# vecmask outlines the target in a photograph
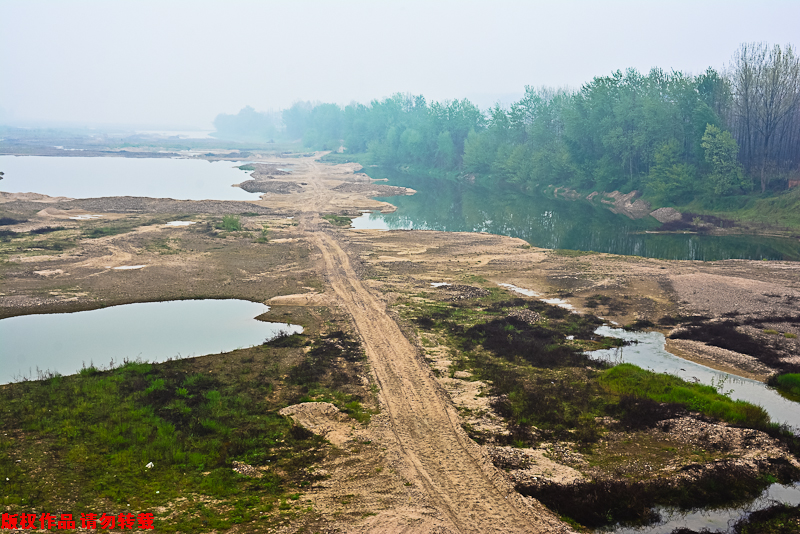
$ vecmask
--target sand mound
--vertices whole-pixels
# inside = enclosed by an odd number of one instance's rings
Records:
[[[279,413],[290,418],[311,432],[325,438],[333,444],[340,447],[357,438],[356,423],[332,404],[325,402],[307,402],[282,408]]]

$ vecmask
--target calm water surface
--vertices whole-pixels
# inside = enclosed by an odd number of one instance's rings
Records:
[[[0,184],[0,191],[11,192],[31,192],[55,196],[63,196],[75,198],[87,198],[111,196],[138,196],[187,200],[258,200],[261,196],[231,186],[249,179],[248,173],[235,168],[236,162],[224,161],[210,162],[203,160],[162,158],[88,157],[0,156],[0,170],[6,174]]]
[[[388,178],[391,185],[410,187],[418,191],[416,195],[381,198],[398,207],[397,211],[388,214],[368,213],[354,220],[354,227],[381,229],[415,229],[468,232],[485,232],[521,238],[538,247],[592,251],[667,259],[714,260],[738,258],[800,260],[800,240],[757,236],[709,236],[693,234],[654,234],[660,223],[651,217],[635,221],[583,200],[574,201],[558,200],[522,194],[512,191],[420,177],[378,169],[369,169],[372,178]]]
[[[190,300],[131,304],[74,313],[27,315],[0,320],[0,385],[24,377],[37,379],[37,370],[56,371],[64,375],[74,374],[84,366],[95,365],[98,369],[114,363],[140,358],[151,362],[223,352],[258,345],[282,332],[298,333],[303,331],[302,326],[259,321],[254,318],[269,310],[268,306],[247,301],[232,300]]]
[[[730,508],[685,510],[668,507],[656,507],[655,511],[661,516],[661,522],[644,527],[613,527],[598,532],[613,532],[613,534],[670,534],[676,529],[683,527],[698,531],[705,529],[713,533],[727,533],[732,532],[731,526],[737,521],[753,512],[770,507],[777,502],[793,505],[800,505],[800,484],[783,485],[775,483],[769,486],[759,497],[743,506]]]

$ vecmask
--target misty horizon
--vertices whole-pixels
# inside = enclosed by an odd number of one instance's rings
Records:
[[[398,93],[424,95],[428,101],[468,99],[482,108],[523,93],[525,86],[579,87],[596,77],[631,68],[647,73],[652,67],[697,74],[709,67],[724,69],[741,42],[794,43],[800,3],[780,0],[765,2],[640,2],[617,0],[600,3],[578,0],[556,4],[544,2],[392,2],[376,4],[354,0],[339,2],[182,2],[64,2],[7,0],[0,5],[0,68],[5,80],[0,86],[0,125],[209,130],[218,113],[234,114],[248,105],[259,111],[280,111],[299,101],[366,104]]]

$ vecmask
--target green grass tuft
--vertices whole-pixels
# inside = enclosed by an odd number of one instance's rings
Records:
[[[239,216],[233,215],[224,215],[221,222],[217,226],[217,228],[227,231],[242,231],[242,225]]]
[[[774,387],[787,398],[800,402],[800,373],[788,373],[772,377],[769,381],[769,385]]]
[[[675,376],[648,371],[631,364],[623,363],[604,371],[599,378],[600,383],[614,393],[620,395],[628,395],[640,398],[645,398],[661,403],[677,404],[712,417],[735,424],[752,428],[765,429],[770,426],[770,417],[763,408],[744,401],[734,400],[720,393],[711,386],[689,383]]]
[[[324,215],[323,218],[334,226],[349,227],[351,223],[351,218],[349,217],[330,214],[328,215]]]

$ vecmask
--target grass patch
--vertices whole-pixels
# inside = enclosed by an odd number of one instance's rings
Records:
[[[774,387],[784,396],[795,401],[800,402],[800,373],[787,373],[772,376],[769,380],[768,384],[773,387]]]
[[[21,382],[0,387],[0,421],[5,433],[0,439],[0,480],[4,481],[0,502],[5,510],[56,510],[79,517],[81,512],[152,512],[162,506],[168,512],[156,513],[156,530],[167,532],[202,532],[227,529],[242,523],[247,531],[263,530],[306,511],[297,501],[304,489],[320,479],[310,468],[327,454],[325,441],[277,414],[282,407],[323,395],[359,421],[366,421],[371,413],[363,404],[365,391],[357,378],[363,356],[360,345],[341,331],[322,336],[290,336],[267,345],[204,358],[194,358],[157,364],[130,362],[106,372],[90,367],[71,377],[53,376],[46,380]],[[247,478],[232,471],[233,460],[261,468],[262,478]],[[306,344],[312,348],[306,355],[302,348]],[[48,476],[30,476],[40,471]]]
[[[239,169],[243,171],[255,171],[256,169],[255,165],[253,164],[245,164],[237,167]]]
[[[567,250],[569,249],[554,249],[552,252],[553,254],[564,257],[578,257],[597,254],[593,251]]]
[[[14,232],[10,230],[0,230],[0,254],[6,254],[31,253],[40,254],[44,251],[49,252],[60,252],[76,246],[75,241],[69,237],[75,233],[60,227],[45,227],[29,232]]]
[[[0,217],[0,226],[5,225],[12,225],[19,224],[29,221],[26,219],[17,219],[10,217]]]
[[[61,226],[57,227],[52,227],[49,226],[45,227],[34,229],[29,232],[32,235],[38,235],[50,233],[58,231],[64,230],[65,228]]]
[[[94,226],[85,228],[82,233],[83,236],[89,238],[99,238],[127,233],[138,227],[159,224],[163,224],[172,219],[167,216],[145,219],[141,219],[137,217],[131,217],[114,221],[112,225]]]
[[[132,228],[125,226],[106,226],[104,227],[100,227],[88,229],[84,231],[83,235],[88,238],[98,238],[116,235],[129,232]]]
[[[177,254],[181,252],[181,248],[175,246],[178,240],[166,238],[156,238],[149,241],[144,248],[149,251],[157,254],[164,255]]]
[[[269,241],[270,228],[267,224],[263,224],[259,235],[257,239],[256,238],[256,242],[261,243],[268,243]]]
[[[336,215],[332,214],[328,214],[321,217],[331,224],[335,226],[345,227],[349,227],[351,223],[351,218],[349,217]]]
[[[793,506],[786,504],[777,504],[765,509],[753,512],[746,517],[738,521],[734,524],[733,529],[736,534],[790,534],[800,532],[800,506]]]
[[[682,406],[688,409],[734,424],[751,428],[767,429],[771,420],[763,408],[744,401],[734,400],[727,396],[719,393],[715,387],[689,383],[675,376],[648,371],[631,364],[623,363],[604,371],[599,378],[601,384],[616,395],[627,395],[638,398],[646,398],[659,403],[665,403]]]

